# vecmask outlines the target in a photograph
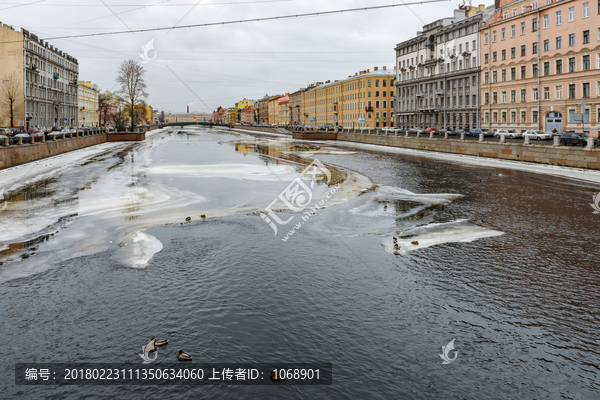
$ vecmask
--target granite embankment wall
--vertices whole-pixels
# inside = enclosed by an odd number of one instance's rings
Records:
[[[337,133],[337,140],[344,141],[407,148],[414,149],[502,159],[540,163],[545,164],[594,169],[600,169],[600,149],[590,149],[572,146],[565,146],[501,143],[494,139],[489,139],[483,142],[471,140],[447,139],[441,138],[392,136],[354,133]]]

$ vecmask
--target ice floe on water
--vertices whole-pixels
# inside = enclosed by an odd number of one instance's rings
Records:
[[[113,257],[118,261],[134,268],[145,268],[155,254],[163,250],[163,245],[157,238],[148,234],[139,231],[125,237],[119,245],[120,249],[115,252]]]
[[[176,175],[182,177],[213,178],[225,178],[241,180],[282,181],[292,181],[297,175],[296,170],[290,166],[282,165],[270,165],[270,166],[250,164],[227,164],[194,165],[167,165],[152,167],[147,169],[148,174]]]
[[[421,226],[416,226],[403,231],[396,236],[391,236],[385,237],[382,241],[385,250],[392,253],[397,252],[401,253],[425,248],[441,244],[449,243],[472,242],[482,238],[488,238],[503,235],[503,232],[462,219],[444,223],[432,223]],[[396,242],[394,244],[394,238],[396,238]]]

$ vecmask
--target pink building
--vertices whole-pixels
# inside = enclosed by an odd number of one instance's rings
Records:
[[[522,1],[496,0],[496,13],[481,26],[480,33],[482,66],[481,73],[481,103],[482,127],[494,129],[536,130],[588,132],[597,138],[600,120],[600,2],[584,0],[526,0]],[[589,121],[582,125],[573,114],[584,112],[589,116]],[[586,100],[585,112],[582,109],[581,100]]]
[[[243,109],[242,109],[240,113],[241,115],[241,122],[245,123],[250,124],[254,123],[254,119],[255,111],[254,107],[247,107]]]

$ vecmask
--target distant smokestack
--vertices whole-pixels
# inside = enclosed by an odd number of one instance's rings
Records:
[[[187,107],[187,113],[189,113],[189,104]]]

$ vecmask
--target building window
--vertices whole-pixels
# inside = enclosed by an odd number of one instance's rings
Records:
[[[544,51],[549,51],[549,40],[547,39],[546,40],[545,39],[543,43],[544,49]]]
[[[516,102],[516,90],[511,90],[511,101],[512,103]]]
[[[497,52],[493,52],[492,54],[492,58],[493,62],[497,62]]]
[[[494,31],[492,33],[492,42],[496,42],[496,36],[497,38],[496,33],[498,32]]]
[[[588,18],[589,16],[589,3],[584,3],[583,6],[583,18]],[[599,4],[600,6],[600,3]]]
[[[506,38],[506,28],[502,28],[501,32],[501,36],[502,40],[505,40]]]
[[[590,70],[590,57],[589,55],[585,55],[584,57],[583,55],[583,70],[585,71]]]
[[[375,97],[379,97],[380,96],[380,92],[378,91],[376,91],[376,93]]]
[[[556,14],[556,25],[561,25],[562,17],[561,19],[562,15],[561,17],[561,11],[557,11]]]
[[[493,112],[493,122],[496,123],[498,122],[498,116],[497,112]]]
[[[502,112],[502,123],[506,123],[506,112]]]
[[[502,103],[506,103],[507,99],[507,95],[506,91],[502,91]]]
[[[488,33],[485,33],[484,38],[484,43],[486,46],[489,42],[489,37]]]
[[[536,54],[537,54],[537,47],[538,43],[536,42],[535,42],[532,44],[533,52],[531,53]]]
[[[575,7],[570,7],[568,11],[569,13],[569,22],[573,22],[574,21]]]
[[[569,84],[569,99],[573,99],[575,98],[576,92],[575,84]]]
[[[526,47],[527,46],[523,45],[521,47],[521,56],[525,56],[526,54]]]
[[[537,1],[536,1],[532,3],[532,9],[534,10],[538,8],[537,5]]]
[[[484,96],[484,100],[486,105],[489,104],[489,93],[485,93]]]
[[[569,59],[569,72],[575,72],[576,68],[575,59],[576,58],[572,57],[570,58]]]
[[[371,87],[371,80],[368,80],[368,87]],[[411,59],[411,65],[412,63],[412,57]]]
[[[516,112],[512,111],[514,112],[511,112],[511,123],[514,123],[512,124],[516,123]]]
[[[508,19],[508,11],[505,11],[503,14],[503,19]]]
[[[555,89],[556,95],[556,99],[558,100],[562,99],[562,85],[557,85]]]
[[[544,100],[550,100],[550,87],[544,87]]]
[[[533,64],[532,67],[532,77],[538,77],[538,64]]]
[[[570,34],[569,37],[569,46],[574,46],[575,44],[575,34]]]
[[[505,82],[506,80],[506,69],[502,69],[502,82]]]
[[[526,102],[526,89],[521,89],[521,102]]]
[[[532,123],[538,123],[538,113],[537,111],[533,111],[532,114]]]
[[[587,30],[583,32],[583,43],[586,44],[590,42],[590,37],[589,30]]]
[[[489,60],[489,54],[487,53],[485,53],[484,58],[484,63],[487,64],[488,64]]]
[[[521,79],[526,79],[526,66],[521,66]]]
[[[497,92],[493,92],[493,103],[496,104],[497,104],[498,100]]]
[[[511,80],[516,80],[516,69],[517,68],[513,67],[511,69]]]
[[[590,97],[590,83],[588,82],[582,84],[583,93],[583,97],[585,98]]]
[[[526,113],[527,112],[523,111],[521,113],[521,123],[524,124],[526,123]]]
[[[562,46],[562,40],[560,36],[556,38],[556,49],[560,49]]]
[[[496,70],[492,72],[492,78],[493,76],[492,80],[493,78],[492,82],[495,83],[497,82],[497,72]]]
[[[525,13],[527,11],[527,7],[528,6],[524,5],[522,7],[522,13]]]
[[[502,60],[506,60],[506,50],[502,50]]]
[[[539,95],[538,88],[532,88],[532,99],[533,101],[537,101],[539,99]]]
[[[537,23],[537,18],[533,18],[532,21],[532,31],[535,32],[537,31],[537,27],[538,21]]]
[[[545,15],[543,18],[543,25],[544,29],[547,29],[549,26],[549,15]]]
[[[550,62],[544,62],[544,75],[546,76],[550,75]]]
[[[489,82],[489,72],[485,72],[484,77],[485,84],[488,84]]]
[[[515,37],[516,33],[516,27],[517,26],[513,25],[511,27],[511,37]]]

